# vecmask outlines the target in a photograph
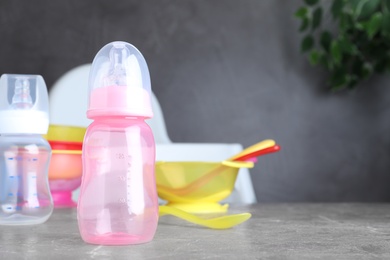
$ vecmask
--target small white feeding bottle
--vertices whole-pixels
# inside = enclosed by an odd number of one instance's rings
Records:
[[[48,109],[48,95],[46,86],[42,77],[38,75],[25,75],[3,74],[0,79],[0,225],[23,225],[44,223],[50,216],[53,209],[53,204],[48,184],[48,168],[51,156],[51,149],[49,143],[41,136],[47,133],[49,124]]]

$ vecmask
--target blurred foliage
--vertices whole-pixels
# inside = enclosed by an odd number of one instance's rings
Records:
[[[376,73],[382,73],[390,71],[390,0],[333,0],[328,2],[316,0],[304,0],[302,5],[295,13],[295,17],[301,20],[300,32],[304,33],[301,43],[301,51],[307,53],[309,61],[313,65],[318,65],[323,67],[328,71],[330,76],[328,81],[329,87],[333,90],[337,90],[356,87],[362,81],[369,78]],[[324,18],[327,18],[327,14],[331,15],[333,24],[327,23],[332,28],[323,28]]]

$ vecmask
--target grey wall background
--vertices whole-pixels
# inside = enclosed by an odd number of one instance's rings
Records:
[[[272,138],[282,145],[282,152],[260,158],[256,168],[251,170],[258,201],[390,201],[390,76],[377,77],[367,82],[356,91],[333,93],[327,92],[325,87],[326,75],[320,69],[311,67],[299,51],[299,43],[301,36],[297,33],[298,23],[292,16],[302,1],[264,0],[205,0],[199,1],[179,0],[131,1],[127,0],[41,1],[0,0],[0,73],[26,73],[43,75],[49,88],[65,72],[78,65],[91,62],[98,50],[107,43],[116,40],[128,41],[138,47],[147,60],[151,74],[153,89],[160,102],[164,112],[170,138],[176,142],[237,142],[247,146],[266,138]]]

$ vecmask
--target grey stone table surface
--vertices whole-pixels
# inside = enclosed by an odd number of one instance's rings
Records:
[[[390,204],[325,204],[294,203],[290,204],[258,204],[249,206],[231,207],[229,213],[252,212],[252,218],[243,224],[227,230],[213,230],[194,225],[171,216],[164,216],[160,218],[157,232],[153,241],[145,244],[126,246],[97,246],[84,243],[79,234],[76,215],[76,209],[56,209],[48,221],[44,224],[29,226],[0,226],[0,259],[161,259],[390,259]]]

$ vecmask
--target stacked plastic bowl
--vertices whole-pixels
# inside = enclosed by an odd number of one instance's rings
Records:
[[[48,134],[45,136],[52,148],[52,156],[49,168],[49,184],[55,207],[75,207],[77,204],[72,199],[72,192],[79,187],[81,183],[82,167],[82,162],[81,157],[83,140],[86,128],[69,126],[51,125],[50,124]]]

